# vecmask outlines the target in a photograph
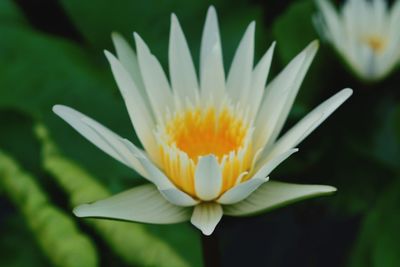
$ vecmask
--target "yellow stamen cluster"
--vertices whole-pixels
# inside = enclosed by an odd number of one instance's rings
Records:
[[[250,124],[242,111],[225,105],[222,109],[217,109],[213,107],[203,108],[189,108],[183,111],[174,113],[174,115],[167,119],[165,124],[158,128],[157,137],[159,143],[161,159],[161,165],[160,167],[177,187],[196,198],[194,184],[194,174],[198,160],[202,156],[213,154],[217,157],[219,163],[222,171],[223,180],[222,193],[231,188],[242,180],[251,166],[253,156],[251,143],[250,143],[252,131],[250,128]]]
[[[379,53],[383,51],[386,45],[386,40],[382,37],[374,35],[373,35],[366,37],[363,39],[366,44],[375,52],[373,53]]]

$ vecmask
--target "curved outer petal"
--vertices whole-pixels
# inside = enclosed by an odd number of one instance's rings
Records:
[[[237,49],[230,68],[227,79],[227,88],[228,93],[233,100],[239,100],[241,95],[242,91],[248,91],[251,84],[252,72],[253,68],[254,46],[254,42],[255,22],[253,21],[248,27]]]
[[[272,151],[270,152],[267,151],[260,156],[261,161],[265,156],[272,157],[298,145],[302,141],[316,128],[327,118],[345,101],[351,96],[352,90],[347,88],[342,90],[327,100],[322,103],[307,115],[279,139],[276,144],[272,147]]]
[[[217,103],[222,100],[225,92],[225,77],[220,37],[217,17],[215,9],[212,5],[208,10],[208,11],[202,37],[200,55],[200,80],[202,101],[208,101],[211,95]]]
[[[162,171],[161,171],[148,159],[144,157],[138,157],[138,159],[141,163],[149,175],[148,174],[149,180],[155,184],[160,191],[163,196],[170,202],[176,205],[181,206],[193,206],[199,202],[195,200],[190,196],[184,192],[175,187],[175,186]]]
[[[272,60],[272,58],[276,42],[273,42],[271,46],[260,60],[252,72],[252,79],[251,86],[249,91],[243,91],[241,99],[243,99],[243,103],[250,108],[250,113],[253,118],[257,112],[259,107],[262,100],[265,86],[268,76]]]
[[[319,45],[318,41],[312,41],[301,53],[305,53],[305,57],[299,72],[297,74],[294,82],[284,105],[283,110],[279,113],[279,117],[271,135],[270,139],[267,141],[273,143],[276,139],[280,132],[285,122],[291,108],[295,99],[301,84],[313,60],[318,49]]]
[[[261,186],[247,198],[244,200],[235,204],[224,206],[224,214],[234,216],[243,216],[252,215],[283,206],[308,198],[331,194],[336,191],[335,187],[323,185],[307,185],[293,184],[273,181],[269,181]]]
[[[105,51],[105,54],[109,62],[116,81],[123,97],[130,117],[136,133],[147,152],[151,155],[154,160],[157,160],[158,154],[156,142],[153,134],[152,133],[152,129],[154,129],[154,121],[150,112],[146,106],[144,101],[139,92],[135,84],[132,80],[129,74],[121,63],[109,52]]]
[[[148,223],[165,224],[176,223],[186,221],[190,218],[190,213],[191,209],[176,206],[171,204],[162,197],[155,186],[151,185],[142,185],[115,195],[103,200],[97,201],[91,204],[84,204],[77,207],[73,211],[76,216],[81,217],[99,217]]]
[[[254,142],[255,148],[261,148],[270,140],[279,119],[280,114],[286,107],[287,100],[290,95],[297,75],[301,70],[305,57],[305,53],[302,52],[292,60],[280,74],[267,86],[262,103],[255,122]]]
[[[192,197],[176,188],[170,188],[168,189],[164,189],[160,190],[160,193],[170,202],[178,206],[188,207],[193,206],[199,203],[199,201],[193,199]]]
[[[316,2],[323,16],[324,21],[326,25],[326,27],[324,27],[324,32],[321,33],[325,35],[325,36],[329,38],[330,41],[340,44],[344,44],[343,37],[343,26],[340,19],[339,18],[334,7],[333,6],[330,1],[324,0],[317,0]]]
[[[223,214],[223,209],[219,204],[210,202],[208,203],[202,203],[196,206],[195,206],[190,222],[196,227],[201,230],[204,235],[211,235],[217,225],[221,219]]]
[[[149,49],[145,43],[138,34],[134,33],[134,37],[136,45],[138,57],[138,61],[143,80],[146,90],[148,96],[154,113],[157,119],[162,118],[168,108],[172,113],[173,109],[172,110],[173,99],[172,94],[169,83],[163,69],[158,61],[154,55],[152,55]]]
[[[196,194],[201,200],[208,201],[215,199],[221,191],[222,185],[222,171],[218,163],[217,159],[213,154],[208,156],[204,156],[200,158],[195,171],[195,188]]]
[[[137,57],[135,53],[131,47],[128,43],[119,33],[113,32],[112,35],[112,40],[119,60],[125,68],[130,75],[138,90],[141,94],[142,98],[148,102],[147,96],[144,85],[139,66]]]
[[[55,105],[52,110],[60,117],[69,124],[77,131],[100,149],[117,160],[138,172],[142,176],[148,179],[148,175],[141,164],[137,159],[137,153],[131,151],[130,146],[135,147],[136,151],[141,151],[131,143],[125,139],[123,139],[105,127],[74,109],[60,105]]]
[[[268,181],[268,176],[278,165],[289,157],[289,156],[298,151],[298,149],[292,149],[287,151],[265,163],[257,171],[253,177],[249,180],[238,185],[224,193],[217,201],[222,204],[233,204],[243,200],[256,190],[259,186]]]
[[[169,44],[169,67],[171,84],[174,91],[180,98],[184,100],[187,98],[193,103],[195,103],[195,101],[198,97],[198,85],[197,78],[191,55],[184,35],[180,25],[176,16],[172,13],[171,20],[171,26]]]
[[[224,193],[217,201],[219,203],[225,205],[233,204],[241,201],[246,198],[261,185],[266,182],[268,181],[268,177],[262,177],[256,178],[256,177],[239,184]]]

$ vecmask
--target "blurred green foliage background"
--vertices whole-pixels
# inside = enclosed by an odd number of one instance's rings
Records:
[[[50,111],[54,104],[69,105],[98,120],[122,135],[137,142],[122,101],[102,52],[103,48],[113,51],[110,33],[117,30],[132,42],[132,30],[139,33],[165,67],[167,63],[170,13],[176,13],[186,34],[194,59],[198,64],[200,38],[207,8],[211,4],[215,5],[219,16],[225,64],[229,65],[237,45],[248,23],[256,19],[256,58],[260,57],[273,40],[277,41],[271,77],[284,67],[286,63],[310,42],[318,37],[310,20],[316,8],[311,0],[286,1],[236,0],[200,1],[157,0],[141,1],[124,0],[118,1],[97,0],[23,1],[0,0],[0,266],[57,266],[66,267],[121,266],[202,266],[200,233],[189,224],[159,226],[91,219],[76,219],[70,211],[73,206],[83,202],[92,201],[143,183],[143,179],[100,151],[75,132]],[[351,75],[331,48],[324,42],[305,80],[288,122],[288,127],[329,96],[345,87],[354,88],[354,96],[300,146],[300,152],[273,172],[272,179],[292,182],[330,184],[339,188],[335,196],[308,201],[256,217],[239,219],[224,218],[216,233],[221,239],[220,250],[223,266],[324,266],[383,267],[400,266],[400,71],[395,72],[382,83],[362,84]]]

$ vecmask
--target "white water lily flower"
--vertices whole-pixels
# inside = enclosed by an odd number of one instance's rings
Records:
[[[344,89],[316,108],[284,135],[278,137],[303,79],[318,48],[318,42],[313,42],[291,61],[285,69],[264,89],[273,53],[274,43],[254,68],[253,61],[255,22],[249,25],[238,47],[226,79],[225,77],[216,11],[211,7],[208,12],[203,33],[200,55],[200,74],[198,79],[185,38],[176,17],[172,15],[169,51],[169,82],[160,64],[140,37],[135,33],[137,55],[119,35],[112,34],[118,57],[106,52],[114,76],[124,99],[135,130],[145,150],[137,147],[126,139],[120,137],[92,119],[66,106],[56,105],[53,111],[100,149],[137,172],[151,183],[134,188],[106,199],[77,207],[73,212],[80,217],[103,217],[150,223],[175,223],[189,220],[206,235],[211,234],[223,215],[242,216],[261,212],[289,202],[333,192],[336,188],[319,185],[300,185],[268,181],[268,176],[274,168],[296,151],[295,147],[351,95],[351,89]]]
[[[344,4],[340,13],[336,12],[335,7],[327,0],[316,0],[321,13],[316,17],[315,24],[320,34],[327,39],[344,58],[359,77],[368,81],[378,80],[383,78],[390,73],[400,61],[400,1],[398,0],[394,3],[391,9],[389,9],[385,0],[349,0]]]

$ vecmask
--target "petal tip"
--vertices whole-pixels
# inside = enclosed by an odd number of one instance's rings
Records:
[[[112,54],[112,53],[107,50],[103,50],[103,52],[108,60],[110,61],[114,58],[116,57]]]
[[[212,17],[216,18],[217,15],[215,7],[212,5],[210,5],[207,11],[207,13],[206,20]]]
[[[193,216],[192,219],[189,221],[193,224],[192,225],[199,229],[202,233],[202,234],[206,236],[210,236],[214,231],[217,225],[204,225],[197,223],[194,219],[193,221]]]
[[[70,110],[72,109],[68,107],[60,104],[57,104],[52,107],[52,111],[57,115],[61,117],[63,117],[61,116]]]
[[[348,97],[350,97],[353,93],[353,89],[349,88],[346,88],[341,91]]]
[[[321,192],[324,193],[333,193],[337,191],[337,188],[332,186],[325,186],[322,190],[321,188]]]
[[[62,109],[62,105],[57,104],[53,106],[52,109],[53,112],[58,115],[58,112],[59,114],[61,107]]]
[[[84,204],[80,205],[74,208],[72,212],[73,212],[73,214],[77,217],[86,217],[88,216],[87,211],[88,209],[87,208],[91,205],[87,204]]]
[[[115,43],[116,40],[121,39],[122,39],[122,35],[118,32],[116,31],[112,31],[111,33],[111,37],[114,43]]]
[[[171,13],[171,24],[173,24],[176,23],[174,24],[178,23],[178,19],[175,13]]]

